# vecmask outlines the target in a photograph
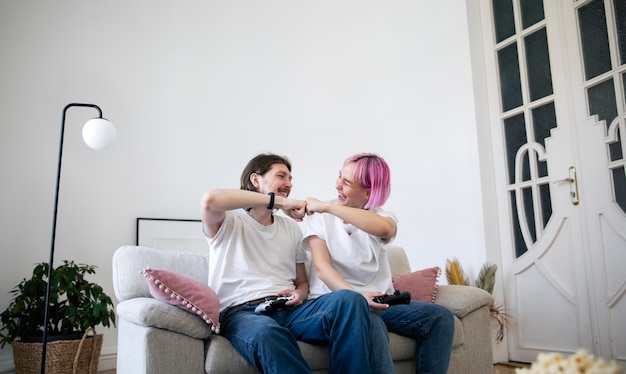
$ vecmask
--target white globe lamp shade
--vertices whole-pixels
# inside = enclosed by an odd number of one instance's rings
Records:
[[[82,130],[83,141],[91,148],[95,150],[102,150],[112,145],[116,138],[116,130],[110,121],[103,118],[94,118],[88,121],[87,121]]]

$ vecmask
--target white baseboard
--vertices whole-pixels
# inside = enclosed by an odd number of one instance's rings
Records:
[[[15,368],[12,356],[9,356],[9,358],[4,358],[0,359],[0,373],[4,374],[5,373],[15,373]]]
[[[102,371],[116,369],[116,364],[117,356],[116,352],[111,354],[101,355],[99,361],[98,367],[98,371]]]

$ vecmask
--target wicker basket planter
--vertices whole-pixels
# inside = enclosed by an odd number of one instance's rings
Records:
[[[77,264],[73,261],[64,260],[62,264],[54,269],[50,277],[50,269],[47,263],[36,264],[32,276],[25,278],[9,292],[13,295],[10,305],[0,315],[0,349],[8,344],[12,344],[16,374],[40,373],[42,349],[41,337],[44,330],[47,334],[45,372],[51,374],[96,373],[101,350],[103,337],[95,333],[95,327],[102,325],[106,327],[115,326],[115,316],[113,302],[98,284],[90,282],[86,279],[87,275],[95,273],[96,265]]]
[[[95,374],[97,370],[103,339],[103,334],[96,334],[94,329],[90,329],[80,339],[48,341],[46,345],[46,368],[45,373],[56,374]],[[15,341],[12,344],[14,362],[16,370],[16,374],[40,374],[41,361],[42,342],[23,342]]]

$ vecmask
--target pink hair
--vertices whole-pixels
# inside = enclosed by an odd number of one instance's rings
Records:
[[[364,208],[374,208],[382,206],[388,198],[391,192],[390,181],[390,170],[388,165],[384,159],[376,154],[372,153],[360,153],[348,157],[344,162],[344,166],[349,163],[354,163],[354,176],[355,182],[359,183],[364,189],[370,189],[370,198]]]

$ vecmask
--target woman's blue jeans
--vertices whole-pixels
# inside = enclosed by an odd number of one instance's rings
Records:
[[[372,334],[369,308],[365,299],[361,294],[347,290],[338,290],[308,301],[293,309],[286,309],[270,315],[254,313],[255,306],[248,306],[223,313],[221,324],[221,334],[227,338],[235,348],[240,353],[262,373],[307,373],[311,372],[298,347],[297,340],[315,344],[329,344],[329,373],[377,373],[376,369],[372,370],[370,360],[384,360],[378,356],[389,351],[387,338],[380,339],[380,326]],[[382,352],[371,357],[372,345]]]
[[[391,306],[378,314],[385,323],[388,330],[402,336],[408,337],[416,340],[417,346],[415,358],[416,364],[416,373],[443,374],[447,373],[451,355],[454,332],[454,319],[450,311],[444,307],[433,303],[417,301],[412,301],[408,304],[402,304]]]

